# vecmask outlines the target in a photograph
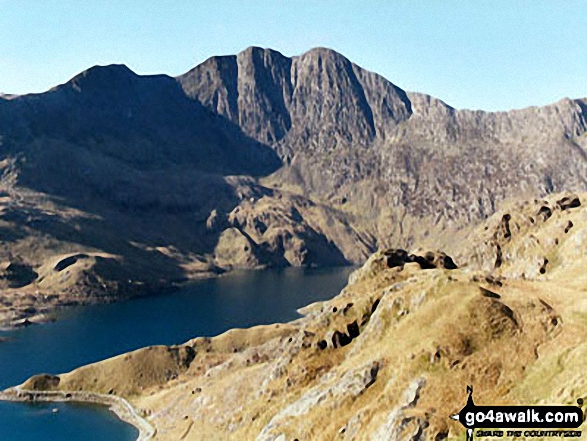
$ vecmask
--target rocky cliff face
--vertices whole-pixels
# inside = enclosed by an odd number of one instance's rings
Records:
[[[84,301],[81,279],[99,280],[89,285],[99,297],[116,285],[121,292],[136,292],[125,280],[140,283],[142,288],[221,272],[228,269],[288,265],[326,265],[363,262],[375,249],[390,246],[410,247],[445,234],[447,244],[455,231],[468,229],[496,211],[506,199],[523,196],[540,197],[559,190],[584,190],[587,186],[587,102],[567,99],[549,106],[495,113],[457,110],[430,96],[406,92],[378,75],[360,67],[330,49],[318,48],[290,59],[273,50],[252,47],[234,56],[213,57],[176,79],[164,75],[138,76],[124,66],[94,67],[44,94],[0,98],[0,226],[2,234],[0,258],[3,267],[23,264],[38,274],[54,262],[72,255],[107,256],[108,265],[88,265],[93,259],[80,260],[79,276],[67,278],[79,301]],[[16,289],[13,297],[59,295],[39,279]],[[11,301],[1,312],[18,319],[28,307]]]
[[[382,77],[359,67],[334,51],[318,47],[298,57],[288,58],[272,50],[250,48],[236,56],[212,58],[178,78],[185,92],[211,110],[230,119],[251,137],[273,148],[286,164],[270,181],[276,185],[297,186],[302,193],[316,195],[339,207],[346,205],[367,213],[366,221],[384,207],[396,207],[395,218],[399,221],[406,213],[418,217],[431,217],[433,222],[469,221],[484,218],[495,211],[497,205],[506,198],[522,194],[544,194],[565,189],[575,190],[584,188],[587,176],[584,151],[587,110],[586,101],[565,99],[550,106],[494,113],[453,109],[441,101],[426,95],[405,92]]]

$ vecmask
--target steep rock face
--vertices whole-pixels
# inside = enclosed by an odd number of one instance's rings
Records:
[[[447,247],[458,230],[467,230],[499,209],[507,198],[541,197],[558,190],[583,191],[587,186],[586,101],[565,99],[549,106],[494,113],[455,109],[433,97],[404,91],[384,78],[360,67],[334,51],[320,47],[290,58],[274,50],[251,47],[234,56],[213,57],[176,79],[163,75],[139,76],[123,65],[93,67],[45,93],[0,98],[0,228],[4,238],[0,247],[0,262],[20,261],[35,272],[62,255],[80,254],[113,256],[109,264],[122,267],[108,272],[146,283],[144,268],[153,268],[152,280],[174,281],[218,273],[222,268],[295,265],[327,265],[363,262],[376,248],[393,247],[411,248],[444,234]],[[250,243],[250,254],[223,253],[221,268],[215,255],[221,236],[229,237],[231,229],[239,230]],[[34,281],[22,289],[36,290]]]
[[[288,110],[292,92],[290,77],[291,61],[276,51],[250,48],[236,56],[212,57],[178,79],[187,95],[196,98],[207,107],[242,127],[244,132],[261,142],[270,143],[280,140],[291,127],[291,120]]]
[[[364,144],[370,141],[389,124],[404,120],[411,114],[406,93],[381,77],[360,68],[341,55],[329,49],[317,48],[297,57],[288,58],[273,50],[251,47],[235,56],[227,57],[213,57],[177,79],[186,93],[211,109],[239,124],[247,134],[264,143],[276,144],[286,135],[301,148],[312,138],[319,144],[334,148],[337,136],[346,141]]]
[[[429,217],[426,223],[443,226],[480,220],[493,213],[503,200],[514,195],[542,195],[555,191],[584,189],[587,181],[586,154],[582,146],[586,129],[585,101],[564,99],[550,106],[502,112],[457,110],[430,96],[405,92],[380,76],[362,69],[334,51],[318,47],[298,57],[287,58],[269,49],[250,48],[225,62],[225,58],[213,58],[178,78],[187,94],[211,109],[229,117],[250,136],[270,146],[278,152],[286,164],[270,180],[271,184],[293,186],[303,193],[317,195],[338,206],[344,203],[349,210],[363,212],[362,223],[372,226],[383,220],[376,214],[386,207],[396,207],[387,215],[397,224],[407,214],[418,218]],[[417,234],[400,239],[412,243],[419,238]],[[226,97],[230,105],[222,104],[215,97]],[[387,239],[374,232],[383,243]],[[209,78],[202,87],[202,76]]]

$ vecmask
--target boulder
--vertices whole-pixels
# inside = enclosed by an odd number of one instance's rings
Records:
[[[388,269],[389,268],[402,267],[407,263],[418,263],[422,269],[436,269],[434,268],[454,269],[458,268],[453,259],[449,256],[442,252],[426,252],[424,256],[416,254],[408,254],[404,249],[391,249],[384,252]]]
[[[580,199],[576,196],[572,195],[574,196],[570,196],[564,197],[556,202],[559,207],[563,211],[581,206],[581,204]]]
[[[402,266],[406,263],[413,262],[408,255],[407,251],[400,249],[391,249],[383,252],[387,259],[387,267],[392,268]]]

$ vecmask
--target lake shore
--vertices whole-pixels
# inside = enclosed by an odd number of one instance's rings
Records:
[[[20,389],[19,387],[14,387],[0,392],[0,401],[21,402],[25,403],[42,402],[63,402],[93,404],[106,407],[115,414],[121,420],[131,425],[137,429],[139,433],[137,441],[147,441],[153,439],[157,431],[149,422],[139,415],[129,402],[122,398],[117,396],[94,393],[90,392],[44,391],[36,391]]]
[[[11,298],[13,308],[10,310],[0,304],[0,332],[7,332],[31,326],[41,325],[59,320],[59,312],[69,308],[114,303],[145,297],[170,293],[185,287],[195,282],[231,276],[243,269],[231,269],[220,271],[194,272],[187,275],[185,279],[171,281],[154,285],[140,285],[140,289],[129,289],[119,295],[113,291],[106,295],[94,296],[89,293],[84,297],[75,296],[70,298],[63,296],[44,302],[42,308],[28,313],[27,308],[35,305],[27,303],[27,295],[21,295]],[[246,271],[264,271],[278,268],[257,267]],[[354,265],[344,265],[342,266],[324,266],[320,268],[352,268]],[[4,337],[0,335],[0,344]]]
[[[159,438],[162,429],[152,419],[152,406],[135,399],[136,391],[126,391],[125,372],[115,369],[107,375],[108,380],[98,389],[91,389],[95,385],[66,385],[67,374],[60,375],[62,392],[40,393],[39,388],[23,383],[26,378],[38,372],[56,373],[70,372],[81,366],[151,346],[168,345],[189,340],[197,336],[216,336],[234,328],[247,328],[261,324],[286,323],[299,318],[298,310],[306,305],[331,298],[347,283],[350,267],[314,269],[290,268],[262,271],[234,271],[225,276],[182,286],[179,291],[168,294],[142,296],[130,301],[108,306],[98,305],[77,308],[61,320],[46,326],[32,326],[16,334],[5,334],[14,340],[0,344],[0,359],[11,360],[8,364],[0,363],[1,390],[6,389],[0,400],[20,401],[41,400],[50,402],[71,401],[109,406],[118,405],[113,410],[117,416],[115,422],[113,414],[104,414],[105,420],[110,420],[108,427],[121,426],[127,422],[125,439],[134,440],[140,435],[131,427],[140,428],[142,417],[154,425]],[[30,414],[30,406],[17,406],[14,415],[20,418],[2,420],[15,432],[27,429],[25,415]],[[59,426],[71,428],[68,433],[78,427],[73,418],[54,419],[56,431]],[[141,418],[137,418],[127,406],[108,393],[110,389],[127,400]],[[37,435],[26,439],[44,439],[41,425],[37,424],[29,433]],[[159,373],[157,382],[166,382],[166,365],[153,372]],[[152,430],[142,431],[139,439],[147,439]],[[140,361],[133,355],[130,361],[140,367]],[[83,441],[83,431],[79,433],[74,440]],[[103,395],[87,394],[89,390]],[[68,391],[77,391],[67,398]],[[51,352],[45,351],[46,346],[52,348]],[[158,351],[165,355],[168,351]],[[74,406],[81,409],[85,406]]]
[[[100,304],[115,303],[146,296],[172,292],[189,284],[197,281],[215,278],[232,273],[233,271],[220,272],[204,272],[191,274],[184,280],[151,285],[141,285],[132,289],[127,289],[123,294],[119,294],[115,291],[106,292],[99,296],[95,296],[88,292],[83,296],[78,295],[70,296],[66,295],[50,296],[38,303],[31,303],[31,296],[30,287],[25,287],[21,290],[15,290],[9,291],[10,296],[10,308],[0,304],[0,332],[7,332],[30,326],[39,325],[57,320],[58,313],[68,308]]]

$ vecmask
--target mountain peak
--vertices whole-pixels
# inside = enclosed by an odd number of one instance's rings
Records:
[[[294,58],[302,60],[319,60],[328,62],[332,62],[338,65],[343,64],[351,64],[350,60],[346,57],[340,53],[332,49],[325,47],[315,47]]]
[[[108,65],[96,65],[89,68],[74,77],[74,79],[79,78],[93,77],[102,76],[132,76],[134,77],[139,76],[127,66],[124,64],[110,64]]]
[[[121,82],[127,82],[140,76],[123,64],[111,64],[109,65],[96,65],[80,73],[71,79],[67,84],[71,86],[78,91],[85,89],[106,89],[111,88],[113,84],[117,84]]]
[[[333,49],[326,47],[321,46],[317,46],[307,51],[300,55],[300,56],[311,55],[326,56],[341,57],[347,59],[342,54]]]
[[[265,48],[257,46],[250,46],[238,53],[237,56],[246,56],[251,54],[255,55],[262,54],[266,54],[284,56],[283,54],[282,54],[278,51],[271,48]]]

